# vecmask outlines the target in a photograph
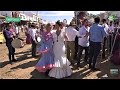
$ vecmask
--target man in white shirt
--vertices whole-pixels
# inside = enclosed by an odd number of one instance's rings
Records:
[[[32,39],[32,57],[36,57],[36,47],[37,43],[36,38],[36,30],[34,25],[31,25],[31,28],[29,29],[30,35]]]
[[[112,21],[111,20],[109,27],[109,33],[113,33],[114,31],[114,26]]]
[[[109,52],[111,52],[112,42],[113,35],[114,31],[114,26],[112,21],[111,20],[109,27]]]
[[[66,35],[68,39],[66,43],[67,49],[67,57],[69,61],[70,59],[71,64],[74,64],[75,48],[75,38],[78,32],[77,31],[75,28],[76,25],[75,22],[71,22],[69,27],[65,30]]]
[[[89,30],[90,28],[88,26],[88,21],[89,20],[85,19],[84,18],[83,25],[79,30],[78,35],[79,40],[78,38],[78,43],[79,47],[78,50],[77,63],[77,67],[80,67],[80,61],[82,54],[83,50],[85,50],[85,56],[84,61],[87,62],[88,58],[89,44]]]
[[[19,33],[19,29],[17,25],[15,25],[15,29],[16,37],[18,37]]]
[[[106,19],[103,19],[102,21],[104,29],[107,35],[108,37],[109,35],[109,25],[108,27]],[[103,43],[103,47],[102,52],[103,50],[102,54],[102,58],[105,58],[105,51],[106,47],[107,37],[105,37]]]

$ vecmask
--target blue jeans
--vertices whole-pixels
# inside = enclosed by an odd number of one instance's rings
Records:
[[[99,42],[94,42],[90,41],[90,49],[89,56],[90,54],[89,59],[89,66],[91,66],[92,65],[94,69],[95,67],[97,58],[100,52],[101,48],[101,43]]]
[[[13,48],[11,44],[8,44],[7,46],[9,53],[9,58],[10,62],[11,60],[15,59],[14,56],[15,52],[15,48]],[[11,57],[12,55],[12,59]]]
[[[32,56],[35,57],[36,55],[36,45],[38,44],[34,43],[36,42],[32,40]]]
[[[82,55],[83,50],[85,50],[85,55],[84,60],[87,61],[88,60],[89,52],[89,47],[84,47],[79,45],[78,52],[77,60],[77,64],[80,64],[80,60]]]

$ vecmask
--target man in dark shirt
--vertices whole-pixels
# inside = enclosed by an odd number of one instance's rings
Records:
[[[11,32],[9,31],[10,29],[8,26],[3,32],[4,36],[6,40],[6,45],[8,49],[9,53],[9,60],[11,65],[13,61],[14,62],[17,61],[14,56],[15,50],[16,49],[12,47],[13,36]],[[11,56],[12,56],[12,57],[11,58]]]

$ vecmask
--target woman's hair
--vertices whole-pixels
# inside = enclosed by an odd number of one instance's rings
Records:
[[[48,28],[48,27],[52,26],[49,22],[46,26],[46,31]]]
[[[41,26],[42,29],[46,27],[45,23],[44,25],[43,23]]]
[[[46,28],[52,25],[49,23],[46,25]]]
[[[63,24],[59,21],[57,21],[56,24],[58,24],[60,26]]]

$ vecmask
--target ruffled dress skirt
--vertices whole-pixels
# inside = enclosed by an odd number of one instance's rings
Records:
[[[49,76],[53,78],[60,79],[71,76],[72,72],[72,70],[69,65],[70,65],[70,63],[66,57],[64,50],[63,50],[58,47],[59,48],[54,49],[54,55],[55,55],[54,59],[55,63],[54,68],[51,69],[49,73]]]
[[[38,62],[35,67],[39,72],[46,72],[48,70],[52,69],[54,66],[54,57],[53,50],[51,49],[49,49],[49,45],[41,44],[43,45],[41,45],[39,50],[36,51],[39,51],[42,55],[42,56]],[[46,52],[44,51],[49,50]]]

